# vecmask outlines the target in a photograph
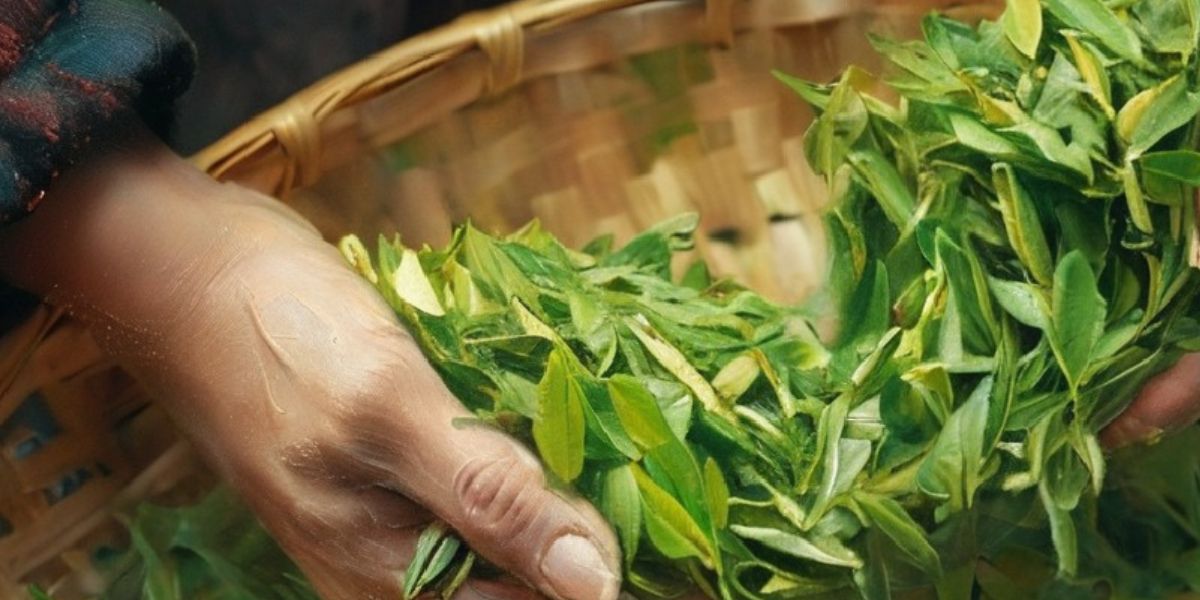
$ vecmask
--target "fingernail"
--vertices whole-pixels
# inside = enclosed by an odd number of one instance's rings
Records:
[[[565,600],[616,600],[618,592],[618,579],[608,567],[597,547],[585,538],[574,534],[568,534],[557,539],[551,546],[542,560],[541,569],[549,584],[558,595]]]

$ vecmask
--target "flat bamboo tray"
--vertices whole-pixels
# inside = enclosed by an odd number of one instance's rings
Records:
[[[463,18],[448,26],[413,38],[315,84],[243,126],[195,157],[195,163],[219,179],[236,182],[283,198],[309,217],[331,241],[350,231],[368,238],[399,233],[407,244],[444,243],[453,224],[469,219],[486,230],[509,231],[536,217],[568,243],[581,244],[602,233],[620,240],[671,215],[694,210],[703,217],[696,250],[715,270],[785,302],[797,301],[821,286],[827,258],[820,216],[826,199],[823,185],[803,160],[803,134],[812,116],[793,95],[771,77],[772,68],[817,80],[830,79],[849,63],[879,67],[865,35],[869,31],[900,37],[916,35],[919,16],[934,8],[976,16],[996,14],[999,0],[962,7],[943,0],[529,0]],[[96,551],[122,542],[119,515],[147,497],[184,496],[210,481],[159,410],[132,380],[98,351],[83,328],[46,306],[0,339],[0,594],[16,598],[20,584],[35,581],[54,588],[60,597],[84,597],[99,584],[89,574]]]

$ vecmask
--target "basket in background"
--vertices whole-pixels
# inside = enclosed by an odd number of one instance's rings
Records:
[[[281,197],[306,214],[331,241],[350,231],[365,238],[399,233],[408,245],[446,242],[452,225],[469,219],[484,230],[507,231],[536,218],[567,243],[578,244],[608,233],[619,243],[640,229],[681,212],[698,212],[702,217],[696,252],[719,275],[731,277],[783,302],[796,302],[820,287],[827,261],[820,214],[825,201],[824,185],[805,163],[802,138],[812,115],[770,72],[775,69],[817,80],[830,79],[850,62],[874,69],[879,63],[867,40],[868,31],[903,37],[917,34],[918,17],[933,8],[993,15],[998,1],[957,8],[945,0],[529,0],[463,18],[448,26],[423,34],[327,78],[256,118],[194,158],[214,176]],[[0,340],[0,594],[6,597],[21,583],[35,581],[54,588],[62,598],[86,594],[95,582],[87,576],[94,554],[122,540],[118,515],[143,499],[201,488],[210,481],[158,409],[133,381],[100,353],[82,328],[46,306]]]

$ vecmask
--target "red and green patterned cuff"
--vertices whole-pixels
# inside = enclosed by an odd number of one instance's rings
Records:
[[[33,210],[57,173],[77,161],[92,140],[109,133],[109,127],[123,115],[138,114],[151,127],[163,134],[170,121],[173,102],[191,82],[196,58],[195,48],[177,22],[162,9],[143,0],[0,0],[0,224],[14,221]]]

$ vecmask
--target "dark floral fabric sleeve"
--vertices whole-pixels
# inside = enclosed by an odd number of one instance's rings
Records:
[[[144,0],[0,0],[0,224],[11,222],[32,211],[57,173],[77,160],[91,140],[106,133],[109,126],[124,115],[136,114],[161,134],[170,121],[173,101],[190,84],[195,62],[195,48],[171,15]]]

